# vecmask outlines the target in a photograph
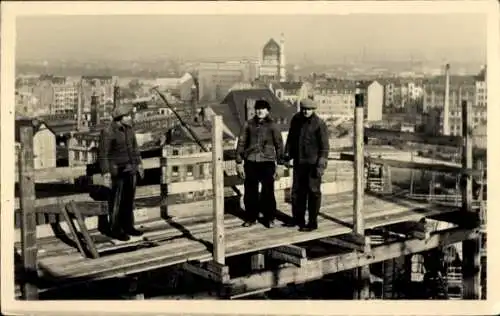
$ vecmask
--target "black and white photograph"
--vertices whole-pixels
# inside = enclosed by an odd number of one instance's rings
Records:
[[[124,301],[114,306],[125,308],[130,300],[145,304],[172,301],[331,301],[330,307],[319,314],[334,312],[335,301],[456,300],[484,302],[491,298],[487,286],[487,153],[487,121],[492,99],[488,85],[498,64],[491,65],[489,40],[493,18],[498,19],[498,2],[478,1],[462,10],[439,10],[439,0],[413,7],[411,1],[393,2],[400,11],[390,12],[390,5],[370,2],[373,13],[359,1],[336,3],[309,1],[261,3],[251,1],[179,4],[182,9],[167,3],[83,3],[46,3],[2,4],[2,257],[11,256],[12,268],[2,266],[2,283],[11,281],[7,295],[17,302],[58,302],[91,301]],[[8,52],[3,51],[6,40],[12,41]],[[3,28],[9,20],[14,30]],[[299,309],[288,312],[307,315]]]

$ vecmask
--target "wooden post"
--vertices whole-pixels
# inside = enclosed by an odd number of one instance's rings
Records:
[[[213,221],[213,258],[216,263],[223,265],[225,265],[224,215],[224,187],[223,164],[223,149],[222,138],[223,134],[222,117],[217,115],[212,117],[212,159],[213,169],[212,173],[213,193],[213,212],[214,216]]]
[[[22,212],[21,239],[23,268],[25,280],[22,285],[22,295],[25,300],[38,300],[38,290],[36,285],[37,275],[37,253],[35,199],[34,159],[33,144],[33,120],[24,120],[19,122],[19,139],[21,146],[18,161],[20,196],[20,205]]]
[[[480,238],[476,238],[463,241],[462,249],[463,253],[462,271],[463,275],[463,299],[479,299],[481,294],[480,283]],[[472,144],[472,117],[471,104],[464,100],[462,103],[462,134],[464,142],[462,153],[462,167],[469,169],[473,167]],[[465,185],[462,189],[462,207],[463,215],[469,217],[470,213],[475,211],[472,208],[472,176],[466,176]]]
[[[364,187],[363,183],[364,177],[364,119],[363,98],[363,95],[357,91],[355,98],[355,127],[354,136],[355,138],[354,143],[355,149],[354,164],[354,180],[355,184],[354,195],[354,212],[353,217],[354,221],[354,232],[360,235],[364,235],[364,220],[362,212],[364,195]]]
[[[354,198],[353,231],[354,235],[364,238],[365,230],[364,219],[362,209],[363,209],[364,191],[364,176],[365,172],[364,167],[364,103],[362,92],[356,87],[355,102],[355,118],[354,143],[355,149],[354,164],[354,175],[355,179]],[[369,266],[364,266],[355,269],[355,278],[358,280],[356,292],[354,296],[357,299],[368,299],[370,296],[370,288],[369,284],[370,280],[370,273]]]
[[[260,271],[264,269],[265,265],[265,257],[263,252],[257,252],[259,253],[252,254],[251,257],[251,270],[255,272],[256,271]]]
[[[160,184],[161,198],[160,214],[162,219],[169,219],[168,210],[168,167],[167,163],[168,149],[168,145],[164,144],[162,148],[162,155],[160,159],[161,173],[161,180]]]

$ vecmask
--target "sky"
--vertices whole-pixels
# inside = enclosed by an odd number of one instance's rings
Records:
[[[272,37],[278,40],[282,32],[286,36],[285,49],[288,62],[299,62],[306,58],[317,63],[337,62],[354,55],[361,56],[364,49],[367,58],[389,60],[409,60],[410,56],[435,61],[446,59],[468,62],[484,61],[486,54],[486,16],[478,14],[353,14],[349,15],[249,15],[245,16],[225,15],[211,15],[115,16],[111,15],[89,16],[53,16],[17,17],[17,28],[16,55],[19,60],[30,59],[99,59],[119,58],[124,59],[167,57],[188,60],[206,58],[258,57],[265,42]]]

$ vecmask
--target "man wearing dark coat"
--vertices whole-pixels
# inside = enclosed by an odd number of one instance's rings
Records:
[[[274,190],[274,182],[279,173],[277,166],[283,165],[283,140],[280,132],[277,128],[273,119],[269,116],[270,104],[264,100],[257,100],[254,107],[255,111],[255,116],[247,121],[241,130],[238,141],[236,152],[236,157],[237,171],[239,176],[244,179],[244,201],[245,207],[248,217],[243,226],[251,226],[255,224],[258,218],[260,208],[263,211],[264,219],[264,224],[269,228],[274,227],[274,222],[276,210],[276,202]],[[259,199],[259,182],[261,185],[261,193]]]
[[[311,231],[318,228],[317,219],[321,204],[321,187],[322,177],[327,166],[329,150],[328,130],[324,121],[314,112],[316,105],[313,100],[307,99],[300,102],[300,112],[294,115],[291,121],[286,143],[285,148],[285,165],[290,167],[290,161],[293,161],[292,205],[293,221],[288,226],[299,226],[301,231]],[[306,208],[308,211],[308,224],[305,223],[305,216]]]
[[[135,133],[132,123],[132,106],[120,105],[112,113],[113,120],[107,127],[102,130],[101,134],[99,150],[99,163],[102,175],[107,183],[111,183],[111,194],[109,202],[110,223],[109,232],[110,236],[123,241],[129,240],[131,236],[141,236],[143,233],[134,228],[134,202],[135,196],[137,175],[144,177],[144,171]]]

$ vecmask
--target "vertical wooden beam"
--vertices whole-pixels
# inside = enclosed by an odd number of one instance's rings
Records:
[[[167,163],[168,149],[168,145],[164,144],[162,148],[162,155],[160,159],[161,175],[160,189],[161,193],[161,199],[160,214],[162,219],[169,219],[168,210],[168,167]]]
[[[24,275],[25,280],[22,285],[22,297],[26,300],[38,300],[38,291],[36,283],[37,277],[37,253],[35,199],[36,199],[35,190],[33,141],[33,124],[31,120],[20,121],[19,132],[19,139],[21,146],[18,158],[19,181],[20,193],[20,206],[22,211],[21,226],[21,236],[22,256]]]
[[[355,148],[354,165],[355,188],[354,195],[354,212],[353,217],[354,221],[354,233],[361,235],[364,235],[364,220],[362,212],[364,196],[364,187],[363,183],[364,177],[364,125],[363,94],[357,89],[355,97],[355,125],[354,138],[355,136],[354,144]]]
[[[481,268],[480,265],[480,238],[474,238],[474,239],[463,241],[462,249],[463,253],[462,271],[463,275],[463,299],[480,299],[481,292],[480,283]],[[462,136],[464,141],[462,153],[462,167],[470,169],[473,167],[472,134],[472,111],[471,104],[466,101],[462,101]],[[473,212],[472,205],[472,177],[467,175],[462,192],[462,207],[463,215],[466,216]]]
[[[260,271],[264,269],[265,265],[265,258],[264,253],[260,252],[256,253],[251,255],[251,270],[254,271]]]
[[[355,118],[354,122],[355,126],[354,133],[354,138],[355,153],[354,160],[354,178],[355,186],[354,190],[353,233],[357,236],[364,237],[365,231],[363,212],[362,213],[364,198],[364,137],[364,95],[357,86],[355,97]],[[370,296],[370,270],[368,265],[355,269],[355,278],[358,280],[356,292],[354,296],[357,299],[368,299]]]
[[[217,115],[212,117],[212,158],[213,170],[212,174],[213,192],[213,212],[214,216],[213,221],[213,258],[216,263],[223,265],[225,264],[224,215],[224,187],[223,164],[223,149],[222,138],[223,134],[222,117]]]

